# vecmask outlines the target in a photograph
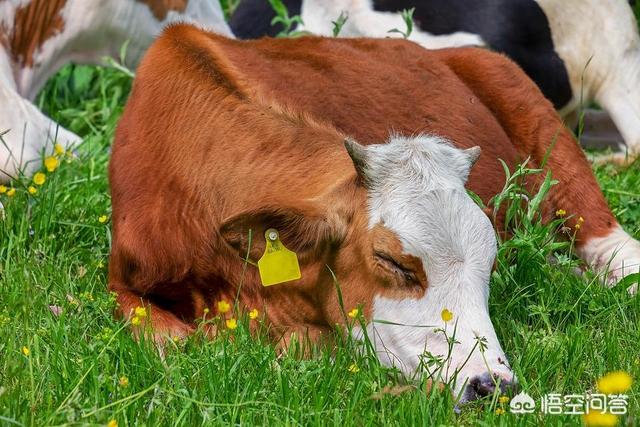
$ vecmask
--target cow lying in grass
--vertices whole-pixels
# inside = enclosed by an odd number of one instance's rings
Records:
[[[527,157],[538,167],[548,153],[547,168],[560,183],[553,188],[542,209],[547,220],[560,208],[571,214],[567,226],[580,225],[575,245],[582,258],[614,281],[639,270],[640,244],[623,231],[608,208],[583,153],[539,90],[516,65],[501,55],[474,48],[429,51],[405,40],[299,38],[238,42],[182,24],[167,29],[143,59],[114,141],[110,172],[113,213],[113,243],[109,271],[109,288],[116,293],[120,309],[126,318],[140,305],[149,308],[148,324],[157,340],[190,334],[197,319],[218,315],[217,300],[237,301],[241,309],[258,307],[284,345],[293,332],[317,339],[345,320],[335,289],[338,283],[346,309],[360,306],[381,361],[410,373],[418,369],[424,349],[436,355],[446,353],[447,341],[431,328],[410,325],[442,325],[441,311],[445,308],[459,314],[452,365],[459,369],[456,386],[469,400],[495,391],[494,378],[507,384],[514,379],[490,321],[487,304],[489,280],[496,253],[494,226],[466,192],[465,184],[486,202],[503,188],[505,177],[499,158],[512,167]],[[298,254],[302,278],[266,288],[261,285],[258,271],[244,260],[258,260],[265,250],[265,230],[276,228],[284,245]],[[474,347],[478,336],[487,339],[486,362]]]
[[[23,167],[26,174],[40,166],[41,153],[44,148],[52,150],[54,140],[65,146],[79,142],[80,138],[45,116],[32,102],[49,77],[68,62],[99,64],[105,56],[118,57],[121,47],[129,40],[127,65],[135,67],[146,49],[167,22],[192,21],[223,34],[230,34],[217,1],[201,0],[108,0],[0,0],[0,133],[3,141],[0,145],[0,183],[16,176]]]
[[[588,145],[601,145],[621,140],[615,129],[619,130],[626,145],[619,148],[635,156],[640,152],[640,39],[637,22],[627,0],[494,0],[490,1],[446,0],[284,0],[291,14],[300,14],[304,24],[292,28],[320,35],[331,35],[338,16],[342,13],[348,18],[339,35],[347,37],[399,37],[387,31],[394,29],[405,30],[401,10],[414,8],[415,27],[409,39],[429,48],[437,48],[470,45],[487,46],[506,54],[520,65],[572,126],[576,125],[581,105],[588,106],[594,100],[607,111],[615,124],[591,119],[592,124],[606,126],[587,133],[583,139]],[[267,0],[241,0],[230,22],[231,29],[238,38],[255,38],[265,35],[275,35],[283,28],[270,25],[275,13]],[[623,153],[612,160],[628,160]],[[599,141],[604,137],[613,141]]]

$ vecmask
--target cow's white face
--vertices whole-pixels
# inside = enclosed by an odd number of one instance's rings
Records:
[[[367,328],[369,337],[375,345],[380,359],[385,364],[395,366],[410,375],[418,371],[435,373],[434,379],[448,381],[456,376],[455,392],[464,390],[463,401],[490,393],[495,387],[490,374],[495,375],[504,385],[514,379],[497,338],[488,311],[489,280],[496,253],[496,240],[493,228],[488,218],[469,196],[464,187],[471,167],[479,155],[479,147],[460,151],[439,137],[419,136],[414,138],[391,137],[390,143],[358,148],[362,173],[365,177],[369,201],[369,227],[382,226],[393,232],[401,243],[403,252],[420,260],[427,280],[426,292],[418,296],[376,296],[373,302],[372,319]],[[441,330],[446,326],[440,315],[445,308],[455,315],[446,325],[447,337],[455,336],[456,344],[450,349],[445,335]],[[427,364],[426,354],[449,359],[441,370]],[[482,340],[486,346],[483,357],[478,340]]]

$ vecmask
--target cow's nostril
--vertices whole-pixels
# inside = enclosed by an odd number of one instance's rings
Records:
[[[468,401],[476,400],[491,395],[496,392],[496,388],[499,386],[501,394],[514,390],[516,384],[499,376],[495,375],[493,376],[487,372],[487,373],[473,377],[469,382],[466,387],[463,400]]]

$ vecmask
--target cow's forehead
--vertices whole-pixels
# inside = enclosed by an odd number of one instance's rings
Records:
[[[471,167],[476,157],[465,150],[457,149],[447,141],[439,137],[422,135],[414,138],[392,137],[387,144],[368,146],[367,151],[365,172],[368,184],[370,220],[368,224],[372,227],[379,222],[390,220],[386,216],[396,216],[412,221],[419,221],[421,212],[410,212],[411,208],[423,211],[427,206],[426,195],[434,191],[463,191]]]
[[[386,144],[368,146],[367,177],[374,191],[387,191],[391,188],[413,192],[417,191],[422,192],[444,188],[462,188],[467,179],[469,171],[475,159],[465,150],[458,149],[445,139],[437,136],[427,135],[420,135],[413,137],[392,136]]]

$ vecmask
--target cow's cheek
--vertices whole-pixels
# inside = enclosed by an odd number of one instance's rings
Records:
[[[327,323],[332,326],[355,322],[368,321],[371,316],[373,300],[378,291],[377,283],[378,279],[363,266],[355,267],[341,271],[336,271],[336,281],[331,277],[329,283],[326,283],[322,286],[327,290],[324,303],[325,312],[327,316]]]

